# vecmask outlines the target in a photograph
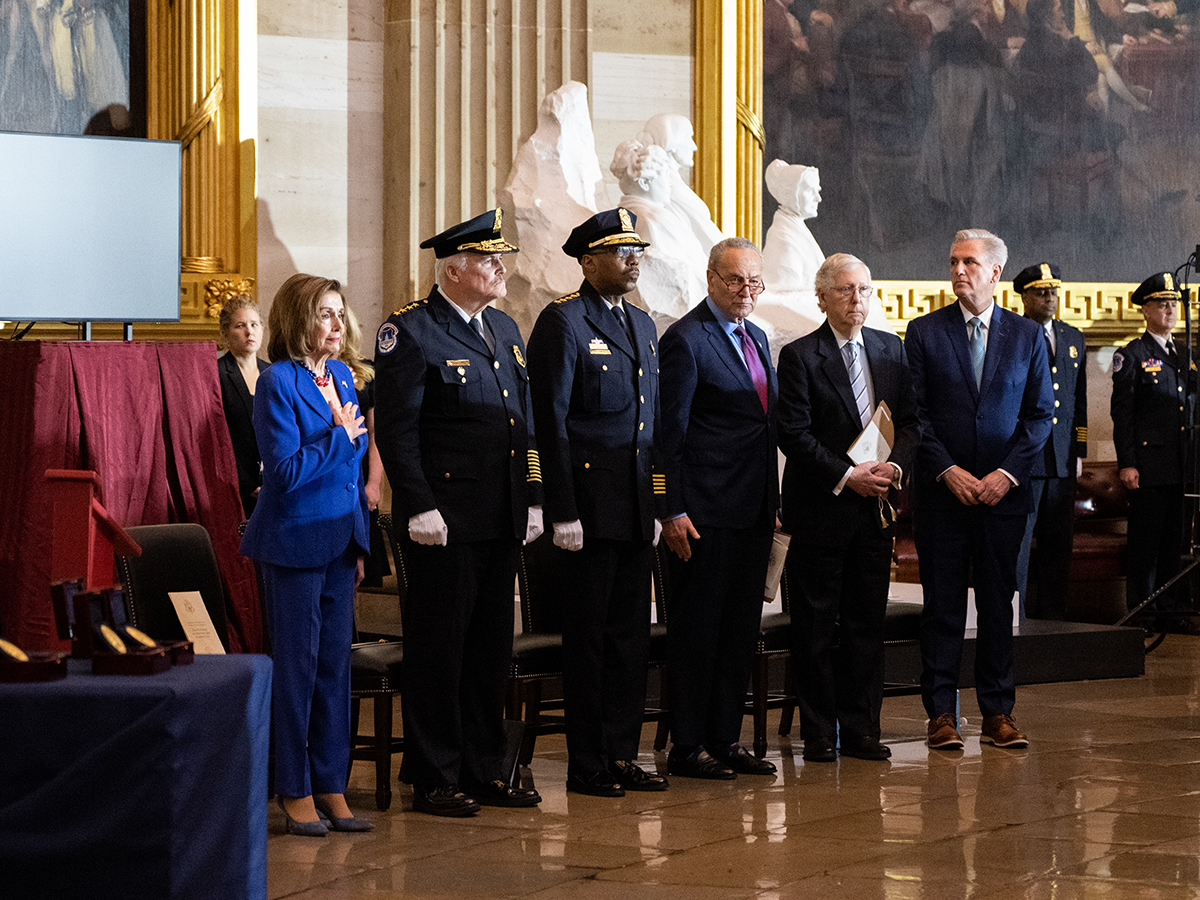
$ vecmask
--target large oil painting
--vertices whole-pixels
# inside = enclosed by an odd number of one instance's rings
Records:
[[[1067,281],[1138,282],[1155,270],[1174,270],[1200,241],[1200,0],[765,0],[764,39],[766,158],[819,167],[823,197],[819,215],[808,224],[824,252],[849,251],[865,259],[879,279],[923,280],[942,273],[951,236],[959,227],[987,227],[1006,239],[1016,266],[1046,259],[1062,264]],[[766,226],[775,206],[766,196]]]
[[[142,65],[144,57],[144,0],[0,0],[0,130],[73,135],[83,134],[93,122],[91,133],[119,133],[144,134],[144,79]]]

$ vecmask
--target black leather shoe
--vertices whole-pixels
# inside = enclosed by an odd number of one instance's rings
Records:
[[[843,741],[841,749],[841,755],[867,760],[880,761],[889,759],[891,755],[891,749],[874,738],[856,741]]]
[[[736,778],[735,772],[709,754],[705,749],[701,748],[689,754],[678,754],[673,750],[668,756],[668,774],[694,778],[718,780],[731,780]]]
[[[837,761],[837,753],[832,742],[824,739],[805,740],[802,758],[806,761],[828,763]]]
[[[467,817],[475,815],[480,810],[480,806],[475,800],[461,792],[454,786],[450,785],[429,790],[425,790],[414,786],[413,801],[414,811],[445,817]]]
[[[481,806],[516,808],[532,807],[540,803],[542,798],[536,790],[510,786],[501,780],[497,779],[485,784],[464,784],[464,791]]]
[[[727,751],[723,752],[724,748],[715,752],[709,749],[710,755],[728,768],[739,774],[767,775],[776,773],[776,765],[766,760],[755,757],[739,744],[735,743],[729,747]]]
[[[569,792],[601,797],[624,797],[625,791],[622,786],[615,781],[612,775],[604,771],[599,771],[586,776],[568,773],[566,788]]]
[[[628,791],[662,791],[667,789],[669,784],[667,779],[656,772],[650,773],[634,763],[622,760],[610,763],[609,773],[621,787]]]

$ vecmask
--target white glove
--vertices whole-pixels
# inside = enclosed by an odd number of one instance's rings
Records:
[[[662,523],[656,518],[654,521],[654,536],[652,542],[652,548],[657,548],[661,537],[662,529]]]
[[[527,529],[524,543],[527,544],[537,539],[544,531],[544,527],[543,512],[541,506],[531,506],[528,510]]]
[[[408,526],[411,539],[420,544],[430,546],[446,546],[447,542],[448,531],[445,521],[437,508],[412,516],[409,520]]]
[[[556,546],[569,551],[577,551],[581,549],[583,544],[583,531],[581,521],[577,519],[569,522],[557,522],[553,524],[554,532],[553,542]]]

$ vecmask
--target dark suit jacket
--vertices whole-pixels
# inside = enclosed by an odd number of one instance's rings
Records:
[[[916,394],[922,438],[913,472],[914,500],[919,509],[961,505],[938,475],[956,464],[979,479],[1001,467],[1018,482],[992,510],[998,514],[1027,514],[1033,509],[1029,478],[1051,428],[1053,392],[1044,340],[1036,323],[996,306],[992,318],[980,388],[976,387],[961,304],[957,302],[915,319],[906,330],[905,348]]]
[[[236,359],[228,352],[217,359],[224,414],[228,427],[236,461],[239,486],[244,508],[253,507],[253,491],[262,485],[259,453],[252,422],[253,399],[239,370]],[[269,364],[261,359],[257,359],[259,374],[267,369]]]
[[[369,551],[366,502],[360,463],[369,443],[365,433],[351,442],[342,427],[333,423],[330,407],[307,371],[294,362],[282,361],[272,364],[260,377],[256,392],[253,421],[264,468],[263,486],[241,543],[241,552],[248,557],[279,566],[310,568],[326,565],[355,542],[363,554]],[[342,402],[353,402],[356,398],[354,380],[347,365],[333,359],[327,364]]]
[[[1081,330],[1054,319],[1055,349],[1054,359],[1050,360],[1052,384],[1055,404],[1050,435],[1041,454],[1037,457],[1032,474],[1036,477],[1074,477],[1076,458],[1087,458],[1087,444],[1086,344]]]
[[[524,343],[513,319],[493,307],[484,308],[483,319],[494,339],[494,358],[484,341],[435,288],[427,297],[392,314],[378,331],[375,388],[376,440],[393,493],[393,512],[402,523],[414,515],[437,508],[446,522],[449,542],[525,537],[529,506],[542,503],[541,479],[530,411]]]
[[[665,492],[657,496],[659,517],[666,519],[686,513],[697,528],[705,525],[726,528],[748,528],[768,519],[773,527],[779,501],[777,444],[775,424],[778,384],[765,333],[750,321],[744,324],[755,343],[768,381],[768,409],[765,413],[749,372],[706,303],[702,301],[667,330],[660,343],[662,359],[662,433],[659,445]]]
[[[1188,444],[1185,438],[1186,412],[1183,397],[1182,360],[1179,369],[1171,367],[1163,349],[1149,333],[1145,333],[1116,352],[1113,358],[1113,390],[1110,409],[1114,425],[1113,434],[1119,468],[1133,467],[1139,471],[1139,486],[1179,485],[1189,481]],[[1193,371],[1189,395],[1194,403],[1197,377]],[[1177,353],[1186,356],[1177,340]]]
[[[585,280],[579,291],[550,303],[540,314],[529,341],[531,392],[544,480],[546,523],[580,520],[586,536],[618,540],[652,540],[655,514],[652,490],[654,447],[659,417],[658,347],[655,326],[647,313],[627,303],[623,304],[637,343],[633,347],[616,318],[590,283]]]
[[[832,328],[827,321],[814,332],[785,345],[780,354],[778,370],[779,385],[778,430],[779,445],[787,459],[783,479],[783,528],[803,543],[835,546],[849,539],[851,518],[864,512],[882,532],[878,499],[864,497],[845,487],[836,497],[832,492],[853,462],[846,453],[862,430],[847,369]],[[907,476],[920,438],[915,396],[903,346],[894,334],[863,327],[862,335],[876,402],[886,402],[892,415],[896,436],[890,458]]]

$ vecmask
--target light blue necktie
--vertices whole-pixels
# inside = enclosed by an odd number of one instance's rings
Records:
[[[986,348],[984,338],[984,325],[978,317],[972,317],[968,323],[973,329],[969,340],[972,363],[977,389],[981,386],[981,382]]]
[[[850,341],[843,346],[843,352],[845,359],[856,406],[860,417],[861,424],[865,427],[871,418],[871,412],[864,371],[860,361],[857,343]]]

